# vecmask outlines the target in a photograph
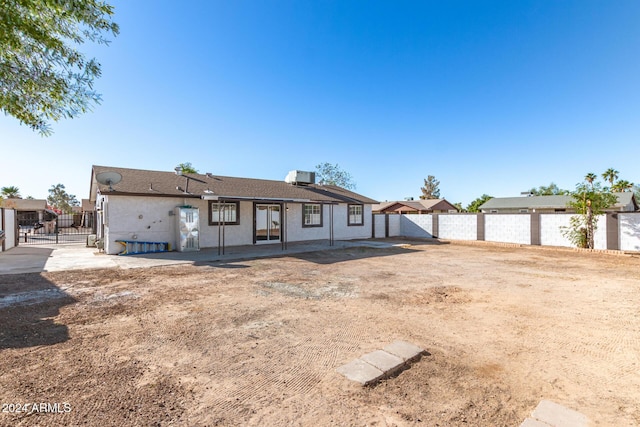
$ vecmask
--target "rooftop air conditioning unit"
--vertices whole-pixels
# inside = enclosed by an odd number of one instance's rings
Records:
[[[296,170],[291,170],[285,178],[285,182],[296,185],[307,185],[315,183],[315,172],[302,171]]]

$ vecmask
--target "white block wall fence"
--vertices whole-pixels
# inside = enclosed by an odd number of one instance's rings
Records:
[[[396,236],[420,238],[437,238],[455,240],[474,240],[533,245],[569,247],[573,246],[563,233],[570,223],[571,214],[562,213],[550,214],[525,213],[521,214],[461,214],[374,214],[374,230],[373,237],[392,237]],[[640,212],[622,212],[603,215],[598,217],[594,241],[596,249],[603,249],[629,251],[640,251]]]
[[[16,233],[17,229],[17,220],[16,211],[12,209],[0,208],[0,230],[4,230],[4,239],[0,245],[0,252],[6,251],[16,246],[18,237]]]

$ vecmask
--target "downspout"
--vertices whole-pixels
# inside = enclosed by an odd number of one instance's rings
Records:
[[[218,255],[221,255],[221,233],[220,214],[220,200],[218,200],[217,203],[218,219],[217,223],[218,227],[218,237],[217,241],[218,245]]]
[[[330,206],[330,243],[329,241],[331,247],[332,246],[334,245],[334,231],[333,222],[334,210],[334,206],[332,203]]]

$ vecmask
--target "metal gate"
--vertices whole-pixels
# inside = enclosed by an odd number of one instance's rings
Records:
[[[91,234],[95,234],[95,212],[88,212],[68,214],[62,214],[55,217],[49,217],[41,218],[38,212],[20,212],[18,219],[18,227],[19,245],[38,245],[61,244],[87,244],[87,237]]]

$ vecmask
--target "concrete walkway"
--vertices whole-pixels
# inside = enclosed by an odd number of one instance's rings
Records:
[[[361,247],[386,248],[394,246],[393,242],[374,240],[360,240],[356,241],[335,241],[333,247],[326,241],[288,243],[287,250],[282,250],[281,244],[267,245],[252,245],[226,248],[224,255],[218,255],[218,248],[211,248],[203,249],[197,252],[172,252],[122,256],[101,254],[96,248],[88,248],[82,245],[19,246],[8,251],[0,253],[0,275],[7,274],[50,272],[85,269],[120,268],[141,268],[166,265],[189,264],[195,265],[216,262],[226,262],[250,259],[276,257],[309,252]]]

